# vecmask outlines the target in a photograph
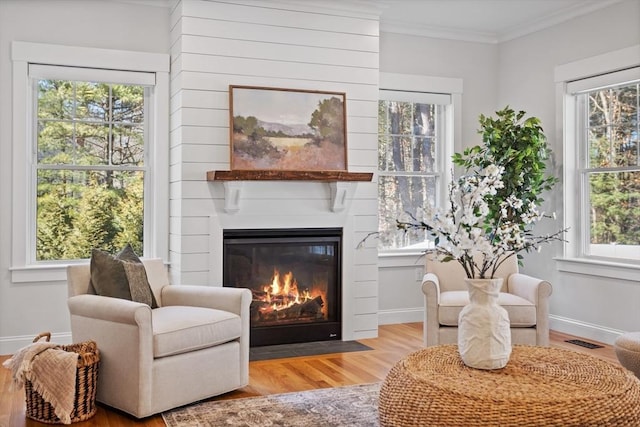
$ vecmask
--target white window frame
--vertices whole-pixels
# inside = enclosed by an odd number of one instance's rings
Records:
[[[577,114],[575,92],[588,87],[593,88],[598,78],[604,86],[611,83],[610,74],[640,66],[640,44],[631,47],[561,65],[555,68],[556,104],[556,138],[563,141],[563,212],[564,226],[569,228],[563,248],[563,256],[556,259],[559,271],[636,281],[640,270],[640,265],[620,259],[605,260],[585,255],[583,233],[584,227],[589,226],[584,220],[582,200],[585,192],[580,175],[581,168],[580,157],[581,153],[578,144]]]
[[[32,120],[33,102],[29,74],[29,64],[40,64],[65,67],[74,67],[103,70],[120,70],[136,72],[153,73],[156,79],[150,106],[152,120],[149,131],[150,138],[145,159],[149,161],[149,168],[145,176],[145,222],[151,222],[145,226],[145,258],[158,257],[168,259],[168,218],[169,94],[169,55],[165,54],[67,46],[14,41],[11,46],[12,70],[12,105],[13,109],[12,134],[12,194],[11,279],[13,283],[30,282],[50,282],[66,280],[66,267],[71,261],[35,262],[35,240],[28,237],[33,233],[31,210],[35,201],[32,168]]]
[[[454,152],[462,150],[461,135],[462,124],[461,103],[463,84],[463,79],[426,76],[418,75],[380,72],[379,89],[386,91],[411,92],[426,94],[439,94],[450,97],[450,103],[445,107],[447,112],[447,120],[445,124],[445,142],[444,147],[439,147],[436,161],[438,165],[440,184],[438,195],[438,203],[441,204],[445,202],[448,185],[451,179],[451,171],[452,165],[451,158]],[[415,255],[421,255],[422,251],[398,248],[378,252],[382,267],[415,265]]]

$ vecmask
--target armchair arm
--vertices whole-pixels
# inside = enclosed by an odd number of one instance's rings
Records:
[[[74,296],[68,298],[68,306],[71,315],[119,323],[138,325],[146,322],[151,323],[151,309],[148,305],[119,298],[115,298],[89,294],[82,294]]]
[[[123,299],[87,294],[68,297],[73,342],[92,340],[96,342],[100,352],[101,364],[99,376],[100,382],[97,392],[97,399],[111,406],[122,408],[132,407],[127,403],[133,399],[139,403],[142,412],[151,405],[150,401],[153,396],[151,389],[153,382],[153,347],[152,310],[148,305]]]
[[[435,298],[436,303],[439,304],[440,292],[439,277],[432,273],[427,273],[423,276],[422,285],[422,290],[425,295],[431,297]]]
[[[530,301],[536,306],[536,344],[540,346],[549,346],[549,298],[552,292],[552,285],[547,281],[543,280],[519,273],[515,273],[508,277],[508,292],[517,295]]]
[[[251,292],[245,288],[221,287],[216,287],[192,285],[169,285],[163,287],[161,293],[162,306],[178,305],[189,306],[195,306],[218,309],[234,313],[241,316],[248,316],[248,312],[252,297]]]
[[[543,280],[519,273],[516,273],[509,276],[508,281],[508,292],[519,296],[527,300],[536,305],[542,301],[548,299],[552,292],[551,284],[547,281]]]
[[[439,341],[439,331],[438,308],[440,300],[440,287],[438,277],[432,273],[428,273],[423,276],[422,289],[425,296],[425,308],[423,330],[423,339],[425,346],[437,345]]]

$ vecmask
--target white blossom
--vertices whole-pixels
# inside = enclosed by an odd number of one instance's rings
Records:
[[[534,202],[525,203],[513,194],[500,204],[500,217],[497,225],[487,221],[490,211],[486,197],[497,193],[498,189],[504,188],[502,177],[505,168],[495,165],[490,165],[476,174],[466,175],[451,183],[449,187],[449,199],[445,209],[428,209],[425,221],[439,241],[435,251],[440,259],[451,257],[474,271],[466,273],[477,277],[483,274],[492,274],[494,268],[506,258],[522,250],[530,248],[539,249],[539,243],[555,239],[551,236],[534,240],[527,240],[524,227],[530,226],[543,217]],[[515,218],[519,218],[518,222],[514,222]]]

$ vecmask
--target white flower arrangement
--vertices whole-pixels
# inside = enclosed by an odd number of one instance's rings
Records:
[[[533,202],[525,203],[513,194],[500,203],[500,213],[497,218],[490,215],[489,198],[497,194],[498,190],[505,187],[502,178],[504,170],[502,166],[492,164],[474,173],[465,175],[450,183],[446,209],[438,209],[426,208],[422,222],[413,218],[412,222],[397,222],[399,228],[406,230],[413,228],[426,229],[435,237],[435,247],[433,251],[441,261],[456,261],[462,265],[468,278],[492,278],[500,265],[508,258],[521,252],[540,248],[540,244],[562,239],[563,230],[548,235],[534,236],[529,229],[544,216]]]

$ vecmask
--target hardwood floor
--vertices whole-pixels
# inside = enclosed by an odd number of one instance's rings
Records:
[[[391,367],[399,360],[408,354],[422,348],[422,323],[407,323],[409,324],[381,325],[379,329],[379,337],[372,339],[360,340],[360,342],[372,348],[372,351],[367,351],[260,361],[250,362],[250,385],[242,389],[210,400],[218,400],[245,397],[382,381]],[[11,379],[9,370],[0,367],[0,427],[35,427],[43,424],[25,418],[25,400],[24,389],[9,391]],[[127,415],[100,405],[97,414],[87,421],[73,425],[80,427],[90,426],[111,427],[142,426],[148,427],[165,426],[162,417],[158,415],[142,420],[137,420]],[[618,364],[613,347],[607,345],[598,349],[590,349],[564,342],[575,337],[552,331],[550,335],[552,347],[564,348],[588,354]],[[0,356],[1,363],[11,356]]]

